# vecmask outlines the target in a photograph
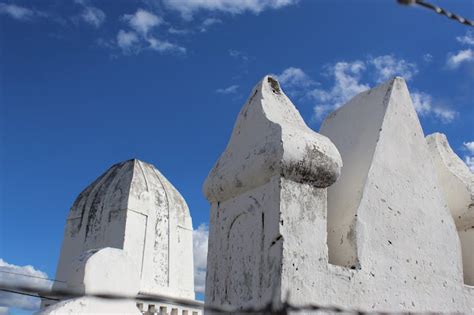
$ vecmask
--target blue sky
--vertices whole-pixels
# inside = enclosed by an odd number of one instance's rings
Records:
[[[196,229],[209,221],[209,205],[201,191],[203,180],[227,144],[236,116],[254,85],[268,72],[279,76],[283,88],[299,109],[309,126],[316,130],[327,113],[343,104],[354,95],[396,75],[405,76],[426,135],[438,131],[446,134],[454,150],[474,169],[474,34],[469,28],[425,9],[399,6],[395,0],[336,1],[322,0],[251,0],[245,1],[217,0],[139,0],[121,1],[75,0],[12,1],[0,0],[0,258],[2,267],[38,275],[54,277],[67,213],[78,193],[114,163],[131,158],[137,158],[155,165],[178,189],[188,202]],[[435,2],[454,12],[474,18],[474,0],[456,0]],[[204,226],[196,232],[201,265],[205,252],[206,230]]]

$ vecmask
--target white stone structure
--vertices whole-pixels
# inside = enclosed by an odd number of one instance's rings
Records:
[[[175,304],[140,303],[140,307],[145,311],[149,304],[153,307],[169,308],[174,313],[185,311],[190,314],[200,313],[199,303],[194,301],[194,284],[192,230],[192,222],[188,207],[184,199],[172,185],[153,165],[134,159],[114,165],[82,192],[73,204],[68,217],[56,278],[66,284],[56,283],[52,290],[74,290],[80,294],[93,292],[134,296],[138,295],[146,297],[158,295],[186,301],[197,306],[184,308]],[[83,310],[75,308],[85,297],[81,301],[62,301],[60,313],[69,307],[77,312]],[[116,301],[109,302],[99,301],[110,308],[110,312],[124,311]],[[85,312],[96,309],[99,314],[102,307],[93,300]],[[95,256],[105,251],[116,256],[101,254],[100,258]],[[116,277],[129,280],[121,282]],[[50,307],[44,311],[49,313]],[[135,304],[135,311],[139,311]],[[77,270],[90,270],[86,272]]]
[[[455,223],[446,204],[444,191],[438,180],[440,168],[434,164],[404,80],[397,78],[357,96],[327,118],[319,135],[308,128],[292,103],[285,95],[276,80],[267,76],[255,88],[239,115],[228,146],[210,173],[204,185],[204,192],[211,204],[211,214],[206,291],[206,304],[215,306],[256,307],[272,302],[277,304],[287,300],[297,305],[312,303],[369,311],[470,312],[474,307],[474,288],[463,283],[461,248]],[[466,209],[464,200],[460,209],[450,211],[472,214],[472,208]],[[470,238],[466,246],[474,248]]]
[[[464,272],[464,283],[468,285],[474,286],[474,175],[463,161],[454,153],[449,144],[445,135],[439,133],[435,133],[426,137],[432,158],[437,171],[439,182],[444,193],[445,199],[450,210],[456,225],[461,243]]]
[[[104,294],[113,294],[123,296],[137,296],[139,289],[140,280],[137,266],[123,250],[112,248],[104,248],[99,250],[90,250],[83,253],[71,266],[67,285],[64,289],[68,289],[79,295]],[[39,313],[41,315],[80,314],[102,314],[106,313],[129,314],[133,314],[140,315],[141,313],[133,300],[115,300],[112,302],[108,300],[100,299],[85,296],[71,299],[67,299],[46,308]]]

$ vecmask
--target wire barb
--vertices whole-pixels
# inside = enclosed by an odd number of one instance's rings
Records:
[[[433,4],[427,2],[423,0],[397,0],[398,3],[404,5],[413,5],[415,4],[431,10],[441,15],[443,15],[462,24],[469,26],[474,27],[474,22],[470,20],[458,15],[453,13]]]

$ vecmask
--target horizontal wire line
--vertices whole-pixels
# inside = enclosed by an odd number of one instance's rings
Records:
[[[0,273],[2,273],[16,275],[32,278],[40,279],[49,281],[54,282],[66,283],[65,281],[61,281],[53,279],[46,278],[37,276],[30,275],[18,273],[2,270],[0,270]]]

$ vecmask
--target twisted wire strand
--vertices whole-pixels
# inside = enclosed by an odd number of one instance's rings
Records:
[[[415,4],[431,10],[441,15],[443,15],[462,24],[469,26],[474,27],[474,22],[468,19],[453,13],[438,6],[423,0],[397,0],[399,4],[407,5],[411,5]]]
[[[419,313],[413,312],[369,312],[356,309],[352,309],[323,305],[312,303],[304,305],[296,305],[286,301],[277,305],[271,302],[260,307],[246,307],[236,308],[207,305],[202,302],[191,300],[175,298],[161,295],[135,296],[102,293],[88,294],[83,294],[69,290],[56,290],[52,291],[23,285],[16,285],[4,283],[0,283],[0,291],[56,301],[73,298],[86,297],[91,297],[110,300],[127,300],[139,302],[148,302],[180,305],[185,307],[198,308],[217,314],[269,314],[286,315],[292,312],[321,312],[321,311],[333,313],[356,314],[379,314],[383,315],[396,314],[437,314],[428,312]]]

